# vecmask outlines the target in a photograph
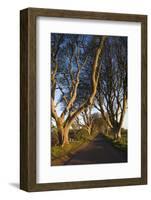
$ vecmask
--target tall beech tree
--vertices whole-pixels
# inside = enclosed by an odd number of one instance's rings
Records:
[[[127,106],[127,38],[125,37],[120,37],[116,38],[113,37],[109,38],[105,45],[102,62],[101,64],[102,66],[100,72],[99,80],[98,84],[96,97],[95,106],[100,112],[108,127],[112,128],[111,129],[114,134],[114,138],[116,139],[120,139],[121,137],[121,130]]]
[[[63,34],[52,34],[51,37],[51,115],[55,120],[58,131],[59,141],[62,146],[69,143],[68,136],[70,127],[78,115],[88,107],[93,105],[94,99],[97,91],[97,87],[99,79],[101,66],[100,63],[103,52],[106,36],[99,37],[95,36]],[[75,103],[78,98],[78,94],[81,76],[82,72],[86,67],[91,69],[91,76],[90,80],[86,80],[91,82],[91,88],[88,95],[84,98],[80,105]],[[57,108],[62,101],[64,105],[60,115]]]

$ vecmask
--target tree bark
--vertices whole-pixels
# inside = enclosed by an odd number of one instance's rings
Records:
[[[121,127],[118,127],[114,128],[113,132],[114,134],[114,140],[120,140],[121,138]]]
[[[63,127],[61,122],[58,118],[56,125],[57,123],[58,135],[59,144],[62,145],[63,141]]]
[[[106,135],[108,136],[109,135],[108,126],[107,124],[106,131]]]
[[[86,127],[87,130],[89,135],[93,134],[92,133],[92,124]]]
[[[67,144],[69,144],[69,127],[65,127],[63,130],[63,140],[62,147]]]
[[[59,145],[62,145],[63,141],[63,133],[61,129],[58,129],[58,135]]]
[[[122,111],[120,120],[116,134],[117,140],[120,140],[121,138],[121,132],[122,126],[124,119],[126,108],[127,102],[126,97],[124,97],[123,104],[123,110]]]
[[[66,126],[63,125],[64,123],[61,118],[58,118],[57,122],[56,126],[57,124],[58,132],[58,136],[59,144],[62,146],[66,145],[64,144],[69,144],[69,136],[68,138],[69,132],[69,126],[65,125]]]
[[[117,134],[118,140],[122,139],[121,138],[121,128],[120,128]]]

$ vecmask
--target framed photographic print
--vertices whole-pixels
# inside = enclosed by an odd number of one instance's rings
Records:
[[[20,11],[20,128],[20,188],[26,191],[39,191],[103,187],[147,184],[147,16],[143,15],[109,13],[45,9],[34,8],[28,8]]]

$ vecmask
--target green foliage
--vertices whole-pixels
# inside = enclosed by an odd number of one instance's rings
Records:
[[[88,131],[86,129],[82,128],[83,129],[79,129],[75,134],[75,140],[80,141],[86,141],[88,139],[89,135]]]
[[[63,146],[65,147],[57,146],[53,146],[51,149],[51,155],[52,165],[59,165],[63,162],[69,159],[72,155],[77,148],[78,150],[79,146],[83,143],[80,141],[78,142],[70,143],[70,144]]]
[[[52,127],[51,130],[51,145],[54,146],[58,145],[59,144],[58,133],[57,128],[56,127]]]
[[[91,141],[93,140],[96,135],[97,134],[89,135],[87,130],[83,128],[76,131],[74,130],[70,130],[69,135],[70,140],[71,138],[73,139],[69,144],[62,147],[58,145],[52,146],[51,151],[51,155],[52,165],[61,165],[66,161],[72,157],[76,151],[77,151],[85,145],[86,145]]]
[[[69,141],[71,142],[75,141],[76,142],[80,141],[83,142],[91,139],[89,134],[87,130],[84,128],[78,130],[70,129],[69,134]],[[58,132],[56,127],[53,127],[51,130],[51,143],[53,147],[56,146],[58,146],[59,145]]]
[[[121,132],[121,139],[119,141],[115,141],[114,138],[114,136],[111,131],[109,131],[109,135],[104,135],[104,138],[105,136],[107,140],[112,143],[113,146],[123,151],[127,151],[128,141],[127,136],[128,138],[127,131],[126,129],[122,129]]]

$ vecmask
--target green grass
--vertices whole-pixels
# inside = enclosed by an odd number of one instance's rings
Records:
[[[122,136],[120,140],[121,141],[118,141],[114,140],[114,138],[112,134],[108,135],[104,135],[104,136],[106,139],[107,140],[110,142],[111,142],[112,145],[117,148],[123,151],[127,151],[127,145],[128,147],[127,140],[127,131],[122,131],[121,136],[122,134]]]
[[[63,146],[65,147],[58,146],[52,147],[51,153],[52,159],[53,160],[60,158],[64,156],[68,156],[68,154],[69,154],[76,149],[83,143],[79,141],[78,142],[68,143],[70,144]]]
[[[63,147],[59,146],[53,146],[51,149],[51,157],[52,165],[63,165],[65,161],[69,160],[76,152],[85,146],[96,137],[96,134],[92,134],[94,135],[89,135],[85,138],[82,138],[82,139],[78,141],[74,141],[68,144]]]
[[[57,146],[52,146],[51,151],[51,156],[52,166],[61,165],[62,165],[68,160],[79,150],[83,148],[89,144],[97,135],[97,134],[88,135],[84,130],[80,130],[78,134],[77,135],[76,141],[71,142],[63,147],[56,145]],[[122,137],[120,141],[115,141],[113,135],[114,134],[104,135],[104,136],[114,147],[119,149],[123,151],[127,151],[127,131],[122,131]]]

